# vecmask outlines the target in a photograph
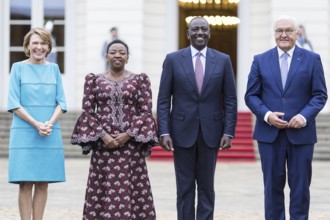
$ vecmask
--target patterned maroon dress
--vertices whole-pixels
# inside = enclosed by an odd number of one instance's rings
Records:
[[[76,123],[70,143],[82,146],[83,152],[85,155],[92,149],[92,154],[87,185],[83,216],[83,220],[103,220],[107,219],[116,220],[129,220],[133,219],[144,220],[152,220],[156,219],[152,193],[142,146],[147,143],[154,143],[158,141],[156,134],[154,121],[152,115],[152,101],[150,85],[150,81],[147,75],[143,74],[132,74],[119,82],[113,81],[101,74],[100,75],[88,74],[85,79],[83,103],[83,111]],[[122,148],[112,149],[105,148],[100,138],[106,133],[113,134],[127,132],[131,138]]]

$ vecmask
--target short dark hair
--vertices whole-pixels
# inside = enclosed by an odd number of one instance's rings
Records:
[[[209,26],[209,22],[207,21],[208,20],[201,16],[195,16],[197,17],[193,17],[189,23],[188,28],[189,31],[190,27],[190,26],[193,21],[198,19],[202,19],[206,21]]]
[[[110,30],[110,32],[115,31],[117,31],[117,28],[116,27],[112,27]]]
[[[116,39],[112,41],[108,44],[107,48],[106,52],[107,50],[107,54],[108,53],[110,46],[117,43],[120,44],[124,45],[127,51],[127,55],[129,55],[129,49],[126,43],[121,40],[117,39]]]

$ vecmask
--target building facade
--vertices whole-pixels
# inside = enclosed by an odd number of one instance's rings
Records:
[[[6,111],[10,67],[12,63],[24,59],[22,44],[24,35],[32,27],[43,26],[48,19],[54,23],[54,33],[57,44],[58,61],[62,74],[69,111],[80,111],[83,91],[84,78],[89,72],[98,73],[104,72],[104,61],[101,55],[102,44],[108,37],[109,29],[114,26],[118,28],[119,38],[125,41],[130,47],[130,57],[127,68],[135,73],[143,72],[147,73],[151,79],[155,109],[162,66],[163,61],[167,53],[174,51],[184,46],[185,32],[182,22],[182,8],[177,0],[84,0],[56,0],[0,0],[0,93],[0,111]],[[319,0],[316,5],[306,0],[241,0],[238,4],[235,12],[240,22],[233,30],[233,34],[223,38],[218,38],[211,34],[211,38],[214,43],[226,46],[229,41],[236,43],[228,49],[235,65],[236,74],[239,111],[249,111],[244,103],[244,95],[248,76],[253,56],[275,46],[272,27],[274,19],[282,14],[292,15],[305,27],[308,37],[313,43],[314,51],[320,54],[323,62],[328,88],[330,77],[329,69],[330,65],[330,6],[327,0]],[[322,112],[330,113],[330,107],[328,103]],[[222,29],[217,31],[221,33]]]

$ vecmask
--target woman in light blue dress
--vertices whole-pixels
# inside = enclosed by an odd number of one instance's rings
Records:
[[[9,182],[19,184],[19,207],[21,219],[38,219],[42,219],[47,199],[48,183],[65,182],[64,155],[64,151],[60,126],[58,120],[62,113],[66,112],[66,103],[59,68],[57,64],[47,62],[46,59],[52,48],[51,34],[46,30],[42,28],[34,28],[25,36],[23,45],[25,54],[30,58],[20,62],[14,63],[11,69],[8,102],[8,111],[13,113],[13,118],[10,132],[9,155]]]

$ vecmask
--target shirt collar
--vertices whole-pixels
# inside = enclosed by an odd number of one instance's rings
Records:
[[[206,57],[206,55],[207,47],[204,48],[200,51],[199,51],[195,48],[192,46],[190,46],[191,50],[192,57],[193,57],[198,53],[196,52],[201,52],[204,57]]]
[[[291,57],[293,56],[293,52],[295,48],[295,46],[288,51],[287,52],[290,58]],[[283,54],[284,53],[286,52],[282,51],[278,46],[277,48],[278,53],[280,59]]]

